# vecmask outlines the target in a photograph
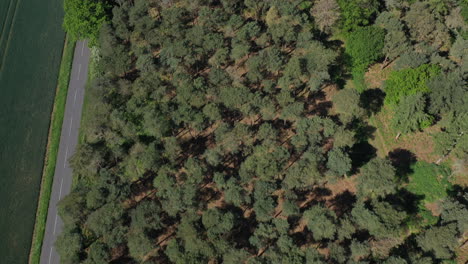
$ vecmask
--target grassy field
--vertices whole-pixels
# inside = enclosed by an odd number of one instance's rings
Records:
[[[54,103],[49,134],[45,163],[42,179],[41,188],[36,216],[36,221],[34,230],[29,262],[30,263],[40,263],[40,258],[41,250],[46,224],[48,208],[51,192],[60,140],[61,132],[63,121],[69,81],[71,72],[75,43],[71,38],[67,38],[64,45],[64,49],[61,62],[57,88]]]
[[[28,258],[34,226],[36,212],[51,114],[55,93],[65,34],[61,26],[63,18],[63,0],[40,1],[34,0],[1,0],[0,5],[0,85],[2,92],[0,99],[0,151],[0,199],[3,203],[0,207],[0,232],[3,236],[0,240],[0,263],[14,264],[19,263],[23,264],[28,262]]]

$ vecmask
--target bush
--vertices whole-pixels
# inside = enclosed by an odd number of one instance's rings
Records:
[[[346,43],[346,52],[351,56],[353,68],[365,69],[371,64],[380,59],[383,55],[382,51],[384,44],[385,33],[384,29],[374,26],[369,26],[367,27],[361,27],[354,31],[350,33]]]
[[[427,85],[427,81],[439,74],[440,70],[439,66],[431,64],[425,64],[413,69],[405,69],[397,71],[392,72],[389,77],[387,81],[385,81],[385,91],[386,93],[385,104],[397,104],[404,97],[418,93],[428,93],[429,89]]]
[[[370,26],[368,27],[361,27],[349,34],[346,45],[346,51],[352,59],[352,71],[353,81],[357,90],[360,92],[366,91],[366,86],[364,76],[368,66],[384,56],[382,52],[384,44],[385,33],[383,29],[375,26]]]

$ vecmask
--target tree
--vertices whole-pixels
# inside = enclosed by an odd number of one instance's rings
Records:
[[[407,217],[405,212],[396,210],[392,205],[386,202],[381,202],[374,200],[372,200],[369,206],[359,202],[352,210],[351,214],[354,222],[362,228],[369,231],[369,233],[378,239],[398,237],[401,230],[402,225]]]
[[[464,39],[463,37],[458,36],[451,48],[450,50],[450,54],[452,58],[454,58],[455,61],[460,64],[464,64],[466,70],[466,62],[468,58],[467,52],[468,53],[467,49],[468,43],[468,39]]]
[[[461,72],[457,71],[453,71],[446,74],[442,73],[427,82],[427,85],[430,91],[429,96],[430,101],[429,110],[432,114],[445,114],[450,112],[461,113],[468,111],[468,91],[467,84],[463,77]]]
[[[350,171],[351,167],[351,160],[347,154],[341,149],[337,148],[333,148],[329,153],[328,151],[328,157],[327,166],[331,173],[337,176],[340,176],[345,175]]]
[[[330,31],[340,17],[340,13],[338,3],[334,0],[320,0],[315,2],[311,10],[313,16],[320,30],[327,33],[330,33]]]
[[[366,27],[359,27],[354,31],[350,33],[347,39],[346,46],[346,52],[351,56],[352,60],[353,68],[365,68],[382,57],[382,50],[384,46],[385,31],[381,28],[374,26],[368,26]]]
[[[214,237],[218,235],[221,235],[226,233],[232,229],[234,225],[234,215],[230,212],[223,213],[219,209],[215,208],[214,209],[210,209],[205,212],[202,217],[202,222],[208,233],[208,237]]]
[[[447,224],[454,222],[457,224],[458,229],[460,233],[464,232],[468,227],[468,210],[467,205],[463,203],[453,199],[448,199],[441,203],[442,210],[441,215],[442,222]]]
[[[371,22],[371,18],[378,10],[379,2],[374,0],[360,0],[354,1],[338,0],[338,4],[340,8],[341,12],[341,26],[342,30],[346,32],[354,30],[360,26],[368,26]]]
[[[370,247],[368,242],[367,241],[363,242],[360,242],[355,239],[354,238],[351,242],[350,248],[351,252],[351,257],[356,260],[367,257],[370,253]]]
[[[413,3],[410,7],[409,11],[405,15],[404,19],[409,28],[410,33],[412,38],[417,41],[424,41],[430,44],[443,51],[447,51],[450,46],[450,36],[445,26],[442,22],[438,21],[432,12],[433,12],[427,2],[420,2],[418,1]]]
[[[110,232],[114,227],[118,225],[124,212],[124,211],[121,205],[114,202],[113,203],[109,203],[90,214],[86,222],[86,226],[97,236],[103,236]]]
[[[254,152],[242,163],[239,171],[239,175],[244,179],[249,179],[256,176],[264,180],[272,181],[279,177],[279,174],[285,163],[289,157],[289,153],[283,146],[269,145],[261,145],[254,148]]]
[[[403,54],[411,48],[409,41],[404,30],[404,26],[402,22],[390,12],[383,12],[376,18],[376,24],[382,27],[386,30],[383,52],[386,56],[386,60],[389,59],[392,61]]]
[[[396,256],[391,256],[382,263],[387,264],[407,264],[407,260],[406,262],[403,258]]]
[[[329,239],[333,239],[336,233],[336,217],[335,213],[320,205],[316,205],[304,212],[303,216],[307,222],[307,226],[312,232],[312,234],[315,240]]]
[[[91,263],[99,264],[100,263],[105,263],[109,261],[110,259],[110,253],[108,248],[106,244],[103,243],[98,241],[99,242],[94,242],[89,248],[88,259],[92,261]]]
[[[344,89],[339,91],[336,95],[333,96],[332,100],[336,109],[344,123],[349,123],[355,118],[359,118],[363,116],[365,112],[360,106],[360,95],[356,90],[352,89]]]
[[[55,245],[57,251],[60,255],[60,259],[61,263],[69,264],[78,263],[80,260],[80,252],[83,246],[83,238],[76,227],[68,226],[58,235]]]
[[[453,113],[449,113],[440,123],[444,130],[434,135],[434,137],[436,144],[436,149],[439,154],[447,155],[453,152],[456,156],[462,158],[466,158],[468,154],[468,136],[466,132],[468,128],[468,114],[464,113],[457,115]]]
[[[360,92],[364,91],[366,87],[364,75],[369,65],[375,62],[383,56],[382,52],[384,45],[385,32],[382,28],[374,26],[368,26],[366,27],[360,27],[350,33],[349,33],[346,44],[346,52],[351,58],[353,80],[356,88]]]
[[[71,194],[60,202],[59,211],[65,224],[64,236],[57,247],[64,263],[238,263],[254,264],[277,263],[291,264],[346,263],[427,263],[449,261],[435,258],[435,247],[426,236],[430,229],[454,224],[457,237],[466,229],[466,199],[458,196],[440,204],[440,217],[434,216],[411,236],[407,228],[419,217],[414,195],[410,194],[416,175],[406,187],[395,178],[395,170],[386,159],[364,159],[374,152],[366,143],[368,134],[361,119],[371,112],[379,112],[385,92],[363,91],[369,66],[382,60],[382,69],[372,68],[369,74],[387,82],[387,107],[395,116],[395,124],[401,129],[419,129],[427,111],[438,120],[440,131],[432,131],[443,156],[449,154],[463,160],[467,155],[465,79],[464,26],[456,10],[459,0],[427,0],[431,17],[421,20],[447,24],[442,35],[426,36],[418,35],[427,28],[407,15],[428,13],[409,9],[418,1],[398,0],[291,0],[287,1],[229,0],[137,0],[129,1],[85,0],[79,5],[110,3],[115,4],[112,11],[105,9],[105,16],[113,14],[100,27],[97,47],[93,49],[93,80],[90,85],[90,101],[86,108],[91,113],[84,123],[83,138],[72,161],[76,183]],[[327,190],[334,180],[351,172],[357,170],[355,191]],[[437,49],[436,39],[447,33],[457,39],[451,50]],[[341,86],[351,72],[356,89],[329,91],[330,86]],[[444,188],[443,194],[453,194]],[[338,35],[330,39],[325,35]]]
[[[86,209],[86,202],[84,198],[84,190],[77,188],[68,195],[61,200],[58,205],[58,210],[59,214],[66,225],[71,226],[82,224],[86,217],[87,212]]]
[[[391,164],[389,160],[378,158],[374,158],[365,165],[361,170],[361,175],[358,176],[358,192],[361,197],[371,197],[371,198],[384,196],[388,194],[394,193],[396,188],[395,179],[395,168]]]
[[[413,69],[406,69],[398,71],[391,72],[389,78],[385,82],[385,90],[386,94],[385,101],[386,104],[396,104],[404,97],[418,93],[428,93],[429,89],[427,85],[427,81],[439,74],[440,70],[438,66],[430,64],[425,64]]]
[[[321,181],[323,177],[321,173],[318,168],[323,156],[317,153],[316,149],[311,148],[307,150],[302,154],[301,158],[289,167],[283,180],[283,184],[289,189],[299,188],[300,189],[309,187]]]
[[[432,227],[421,234],[416,239],[418,244],[424,251],[428,252],[432,252],[436,258],[441,259],[451,259],[453,253],[457,246],[457,239],[458,234],[456,224],[448,224],[448,225]]]
[[[421,130],[430,126],[433,122],[433,117],[425,112],[426,104],[426,99],[424,95],[420,93],[415,94],[406,96],[402,99],[395,110],[395,114],[393,115],[392,124],[399,132],[404,133],[408,133],[414,131]]]
[[[141,260],[151,251],[154,246],[154,243],[144,230],[139,228],[137,229],[131,229],[129,233],[128,232],[127,244],[129,251],[130,257],[131,255],[134,259]]]
[[[74,39],[83,38],[89,39],[89,43],[93,46],[97,44],[97,39],[101,25],[108,21],[107,12],[108,14],[110,6],[103,1],[81,0],[64,0],[64,9],[65,13],[63,27]]]

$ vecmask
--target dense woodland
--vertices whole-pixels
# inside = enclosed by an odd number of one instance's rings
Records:
[[[93,78],[87,89],[89,101],[85,106],[90,113],[82,132],[84,137],[71,161],[74,169],[74,189],[59,205],[65,227],[56,244],[62,263],[249,263],[371,263],[404,264],[455,263],[467,243],[468,217],[466,186],[450,185],[444,198],[436,201],[437,210],[429,211],[422,202],[425,197],[409,187],[411,167],[401,160],[405,150],[394,151],[386,157],[377,156],[368,141],[374,134],[368,118],[384,106],[395,110],[390,124],[404,135],[435,127],[439,130],[434,137],[438,155],[466,161],[468,157],[468,94],[466,82],[468,74],[468,2],[464,0],[352,0],[144,0],[107,2],[66,0],[64,26],[72,36],[90,38],[93,44]],[[391,72],[378,90],[366,87],[365,74],[375,64]],[[423,169],[438,171],[442,165],[429,164]]]

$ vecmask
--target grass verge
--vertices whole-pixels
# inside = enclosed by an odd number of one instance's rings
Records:
[[[52,113],[45,159],[40,192],[32,241],[31,249],[29,257],[29,264],[39,264],[41,251],[46,225],[48,207],[51,194],[56,163],[60,141],[61,131],[64,115],[67,94],[73,59],[75,45],[75,41],[67,37],[65,40],[56,91]]]

